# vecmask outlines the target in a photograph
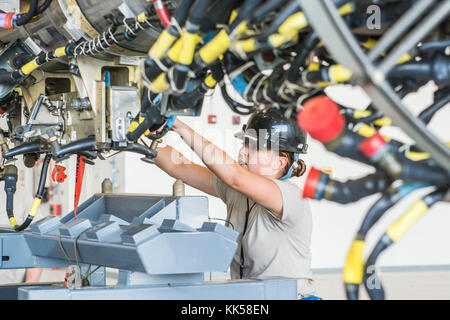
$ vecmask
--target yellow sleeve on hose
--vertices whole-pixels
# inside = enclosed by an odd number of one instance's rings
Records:
[[[62,57],[66,56],[66,48],[65,46],[63,47],[57,48],[55,51],[56,58],[57,57]]]
[[[40,66],[37,63],[37,58],[35,58],[35,59],[31,61],[24,65],[21,69],[24,75],[28,75],[30,74]]]
[[[294,31],[296,32],[304,28],[308,25],[308,23],[303,13],[304,12],[298,12],[290,16],[282,23],[278,29],[278,33],[283,34],[289,34],[293,32]]]
[[[245,20],[238,24],[238,25],[233,32],[237,35],[242,35],[246,32],[248,31],[247,20],[246,22]]]
[[[373,123],[378,126],[391,126],[392,122],[393,121],[389,118],[387,117],[384,117],[380,118],[374,121]]]
[[[199,50],[199,55],[201,59],[205,64],[209,64],[213,62],[230,47],[230,39],[226,31],[223,28],[214,38]]]
[[[146,20],[148,20],[148,18],[146,14],[146,12],[141,12],[143,13],[140,13],[137,17],[138,22],[142,23]]]
[[[35,198],[33,202],[32,206],[30,210],[29,215],[30,216],[34,217],[37,213],[37,212],[42,200],[37,198]]]
[[[234,50],[235,50],[238,52],[251,52],[257,50],[256,39],[254,38],[248,38],[250,39],[236,41],[233,45]]]
[[[196,46],[198,42],[197,41],[198,36],[194,33],[184,32],[181,38],[182,40],[181,53],[178,59],[178,62],[184,65],[190,66],[192,63],[195,51],[195,46]]]
[[[399,219],[387,229],[386,233],[391,239],[391,240],[395,242],[399,240],[404,233],[409,229],[411,225],[423,215],[429,208],[425,202],[421,199],[414,203],[400,219]]]
[[[151,82],[151,91],[153,91],[155,93],[160,93],[165,91],[170,88],[170,84],[167,82],[166,77],[166,73],[161,73],[155,80]]]
[[[354,4],[350,3],[348,3],[342,6],[338,9],[338,13],[341,15],[346,15],[354,12],[355,11],[355,7]]]
[[[366,124],[362,124],[358,129],[357,132],[358,134],[367,138],[369,138],[373,136],[377,133],[376,129]]]
[[[350,80],[352,76],[352,72],[348,69],[344,67],[341,65],[331,65],[329,69],[329,76],[332,82],[345,82]]]
[[[210,88],[214,88],[217,82],[212,76],[213,75],[209,75],[205,80],[205,82],[206,86]]]
[[[170,34],[167,30],[163,30],[157,40],[153,45],[150,50],[149,53],[150,58],[155,59],[161,59],[164,55],[165,53],[171,46],[176,39],[176,37]]]
[[[364,266],[363,257],[365,242],[361,240],[355,240],[352,244],[348,253],[344,269],[343,270],[343,278],[345,283],[355,284],[359,284],[363,281],[363,276]]]
[[[308,67],[308,70],[311,71],[315,71],[319,70],[320,66],[321,65],[317,62],[315,62],[311,63]]]
[[[283,44],[290,40],[296,34],[292,34],[292,37],[291,37],[286,34],[282,34],[276,33],[269,36],[268,41],[273,48],[278,48]]]
[[[356,119],[365,118],[371,115],[372,113],[371,111],[367,110],[354,110],[353,115],[354,118]]]
[[[18,225],[18,224],[17,220],[13,217],[11,217],[10,219],[9,217],[10,224],[14,227]]]
[[[180,37],[175,43],[169,50],[167,54],[167,57],[174,62],[178,62],[178,58],[179,59],[182,47],[182,40]]]
[[[230,16],[229,20],[229,24],[231,24],[238,15],[238,14],[237,10],[233,10]]]

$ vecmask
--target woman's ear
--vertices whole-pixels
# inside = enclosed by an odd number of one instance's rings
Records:
[[[283,156],[278,156],[278,161],[276,161],[277,166],[278,167],[273,169],[281,170],[285,168],[288,164],[289,159],[287,157]]]

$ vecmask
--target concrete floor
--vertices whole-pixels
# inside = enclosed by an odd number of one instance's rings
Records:
[[[396,300],[439,300],[443,299],[450,300],[450,270],[427,270],[425,271],[408,271],[382,272],[381,275],[383,286],[385,289],[387,299]],[[338,273],[330,274],[314,274],[317,295],[326,300],[346,300],[342,282],[342,275]],[[45,269],[40,280],[44,282],[63,281],[64,275],[64,270],[60,269],[57,270]],[[115,270],[108,269],[107,274],[107,285],[114,285],[117,280],[115,276]],[[369,299],[362,285],[360,291],[360,299]]]
[[[384,290],[385,288],[386,299],[393,300],[439,300],[443,299],[450,300],[450,270],[434,270],[432,271],[415,271],[393,272],[382,272],[381,277]],[[346,299],[341,274],[319,274],[314,276],[315,280],[317,295],[328,300],[339,300]],[[363,286],[360,287],[360,299],[369,299]]]

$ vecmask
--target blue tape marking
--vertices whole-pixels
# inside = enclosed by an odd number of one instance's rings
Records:
[[[323,173],[319,183],[318,186],[324,186],[328,180],[329,178],[329,174],[325,173]],[[316,190],[315,199],[317,200],[321,200],[323,195],[324,188],[319,188]]]
[[[176,119],[176,116],[170,116],[166,123],[166,127],[170,128],[168,129],[172,128],[173,125]]]
[[[247,88],[248,84],[244,79],[243,75],[241,74],[232,80],[232,84],[236,91],[242,96],[243,96],[246,88]]]

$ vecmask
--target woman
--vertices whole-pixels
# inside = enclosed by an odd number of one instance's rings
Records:
[[[158,149],[158,156],[154,159],[157,166],[176,179],[181,179],[184,183],[223,200],[227,207],[227,220],[240,234],[238,241],[240,245],[233,259],[230,270],[232,279],[256,278],[261,279],[280,277],[298,279],[298,294],[300,298],[314,295],[310,266],[310,242],[312,226],[311,212],[308,203],[301,198],[301,190],[295,185],[285,180],[293,176],[301,176],[307,167],[299,157],[299,153],[306,153],[307,146],[305,135],[293,120],[287,119],[276,109],[269,109],[252,115],[243,131],[236,136],[244,141],[237,163],[221,149],[195,132],[183,122],[176,119],[172,127],[202,160],[206,167],[192,163],[169,146]]]

